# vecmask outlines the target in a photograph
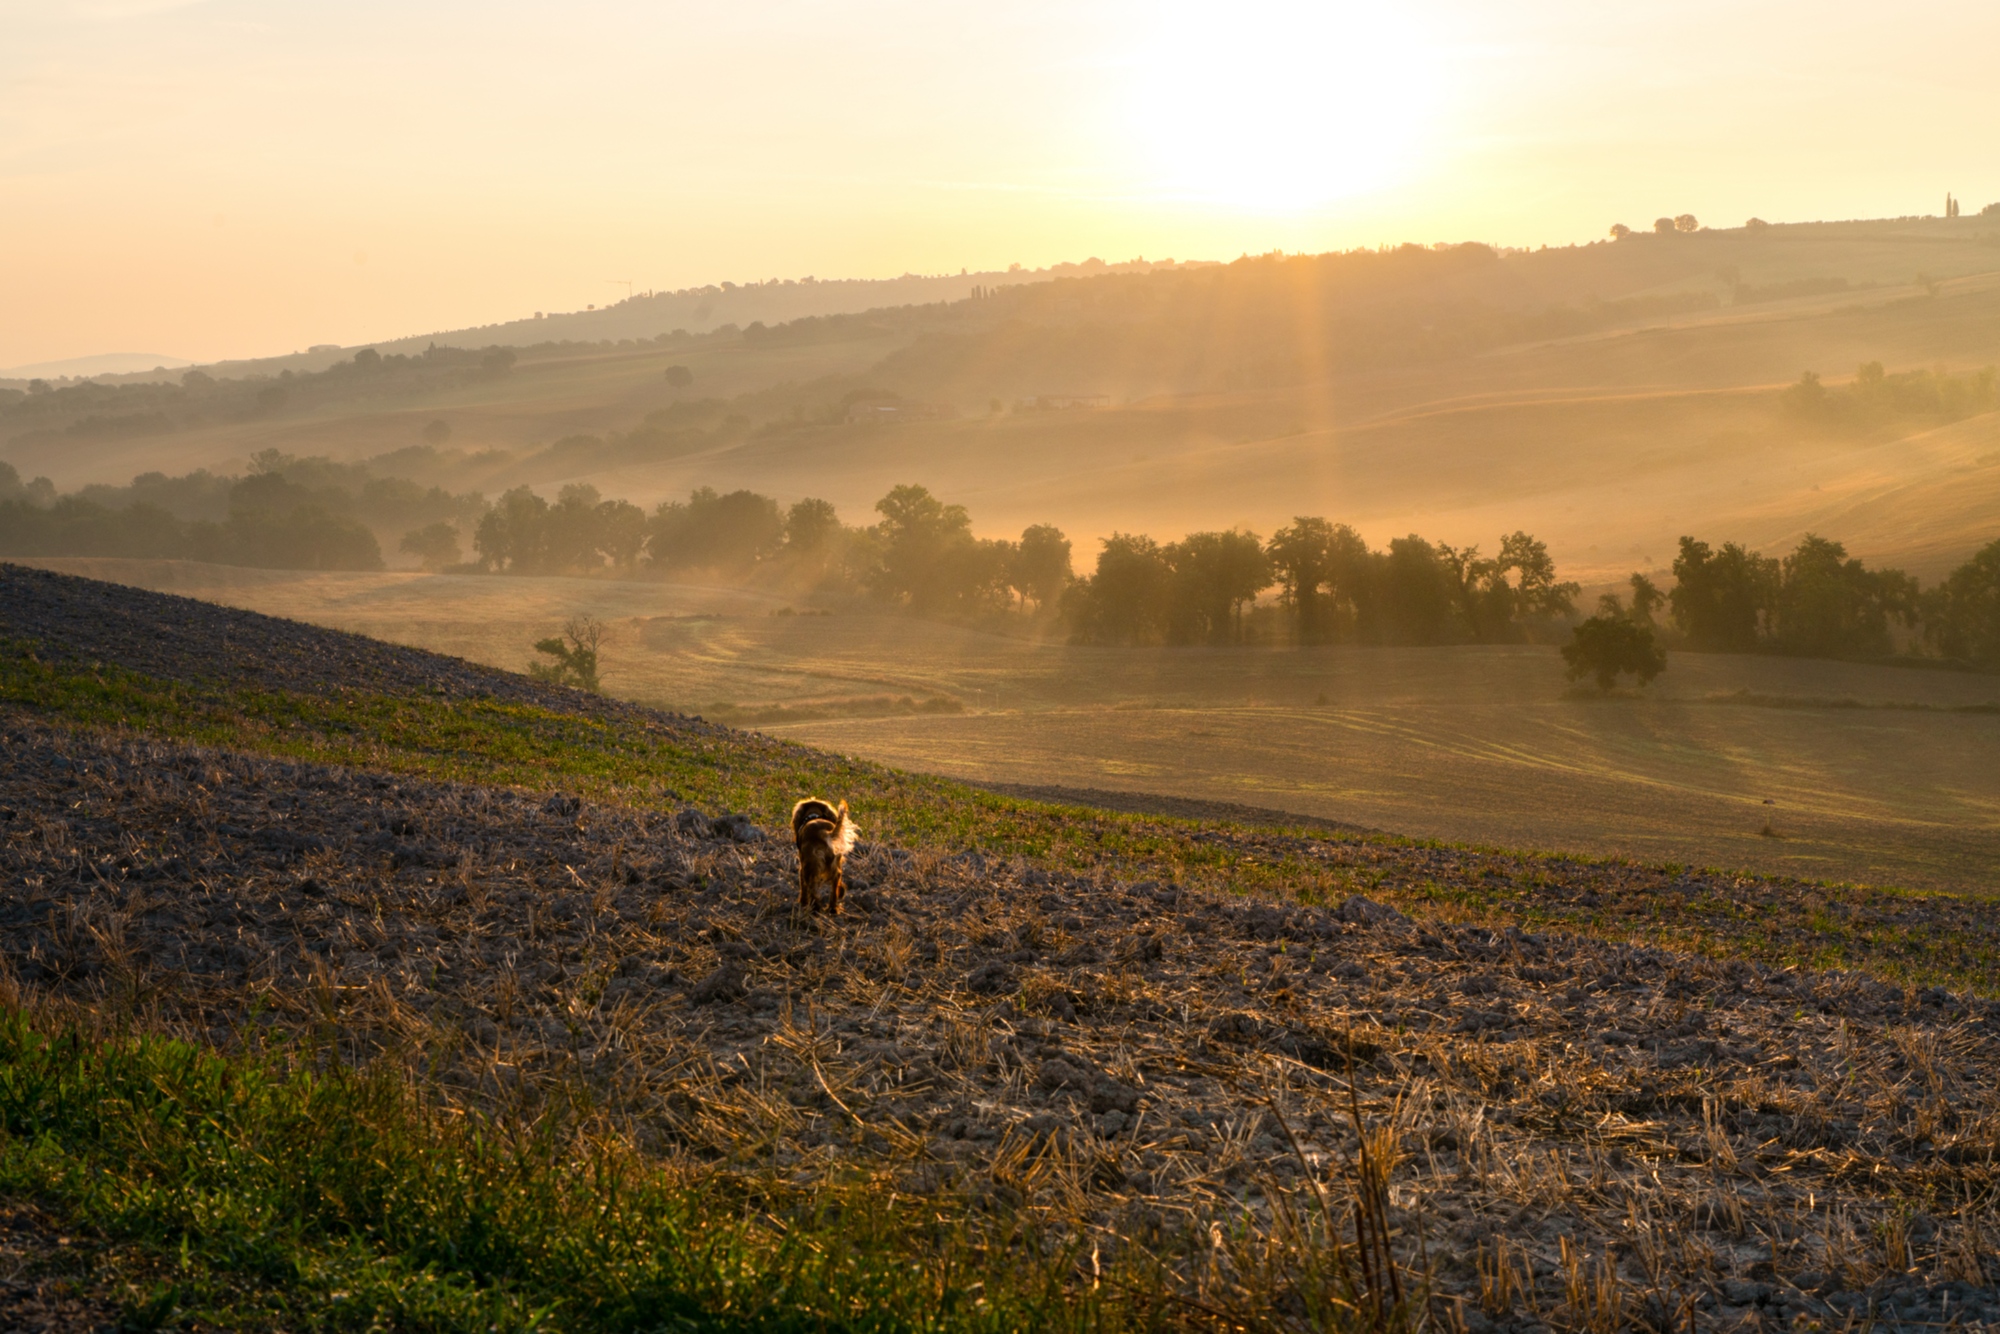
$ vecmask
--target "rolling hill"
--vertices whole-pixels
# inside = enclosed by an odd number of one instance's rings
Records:
[[[1780,391],[1810,369],[1835,386],[1860,363],[1961,374],[2000,361],[2000,252],[1987,219],[1780,225],[1502,255],[1482,247],[1247,259],[1231,265],[1071,277],[999,288],[978,299],[829,316],[700,337],[524,345],[510,374],[431,387],[406,376],[292,394],[289,405],[228,420],[167,420],[163,433],[93,437],[76,414],[21,430],[23,404],[4,409],[2,454],[26,476],[122,483],[141,470],[236,467],[261,448],[355,459],[408,448],[434,419],[449,424],[456,453],[425,476],[463,490],[584,481],[645,504],[706,484],[828,498],[853,522],[892,484],[914,480],[969,506],[985,532],[1052,520],[1088,545],[1114,528],[1161,533],[1242,524],[1267,532],[1303,511],[1350,521],[1376,541],[1414,529],[1453,542],[1487,542],[1516,527],[1541,535],[1567,569],[1589,580],[1662,565],[1679,533],[1694,531],[1774,549],[1821,530],[1863,557],[1934,576],[1992,537],[2000,499],[2000,426],[1991,411],[1954,421],[1918,412],[1832,426],[1783,412]],[[661,452],[546,448],[560,439],[628,433],[653,413],[700,399],[742,419],[743,429]],[[857,393],[923,407],[853,423],[841,405]],[[1101,394],[1106,407],[1037,408]],[[670,365],[692,373],[686,389],[662,379]]]

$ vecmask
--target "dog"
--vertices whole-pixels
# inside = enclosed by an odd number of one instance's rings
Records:
[[[860,831],[850,817],[844,800],[835,806],[817,798],[806,798],[795,804],[791,821],[799,859],[799,907],[816,913],[821,907],[818,886],[822,881],[831,885],[830,914],[839,914],[845,893],[844,862],[856,843]]]

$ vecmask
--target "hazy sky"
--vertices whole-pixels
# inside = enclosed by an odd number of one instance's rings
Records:
[[[1686,210],[1711,223],[1938,212],[1949,188],[1972,210],[2000,197],[1992,55],[2000,41],[2000,7],[1989,3],[1694,0],[1663,6],[1556,0],[1369,3],[867,0],[734,0],[733,4],[574,0],[0,0],[0,366],[129,349],[205,360],[394,336],[615,300],[626,277],[643,289],[780,276],[881,276],[1086,258],[1205,257],[1445,238],[1559,244]]]

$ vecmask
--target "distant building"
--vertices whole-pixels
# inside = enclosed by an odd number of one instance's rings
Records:
[[[955,408],[947,404],[875,401],[854,403],[848,407],[845,419],[848,424],[875,422],[894,422],[918,420],[944,420],[954,418],[958,415]]]

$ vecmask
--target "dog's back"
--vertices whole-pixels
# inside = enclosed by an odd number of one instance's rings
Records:
[[[807,798],[797,803],[792,814],[792,825],[799,858],[799,901],[802,908],[817,911],[821,907],[816,887],[821,883],[829,884],[832,891],[831,912],[839,914],[845,891],[843,871],[845,858],[855,845],[859,830],[849,817],[844,799],[836,806],[816,798]]]
[[[797,803],[792,814],[792,825],[796,842],[802,847],[809,843],[823,844],[834,855],[843,857],[851,851],[860,831],[849,816],[845,800],[835,806],[817,798],[808,798]]]

